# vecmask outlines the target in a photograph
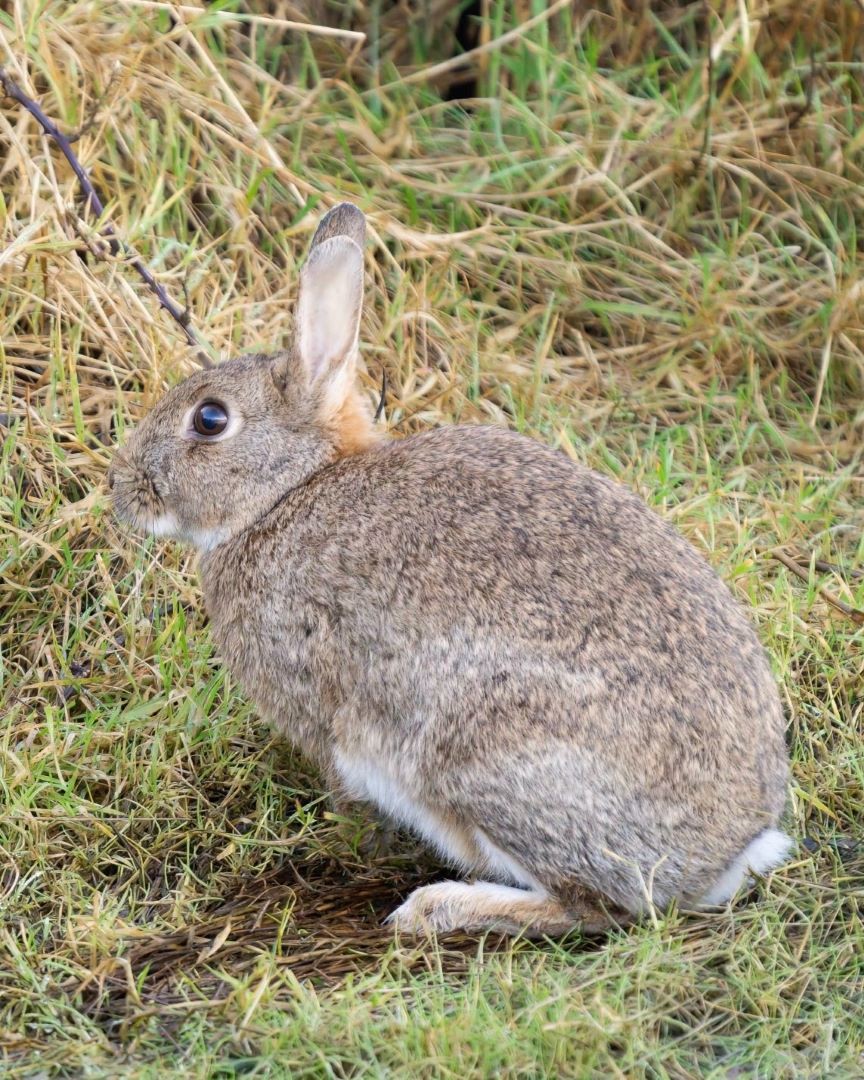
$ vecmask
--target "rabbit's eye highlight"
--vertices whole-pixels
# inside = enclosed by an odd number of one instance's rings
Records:
[[[228,424],[228,414],[225,408],[216,402],[209,401],[201,404],[195,411],[193,418],[193,427],[195,432],[202,437],[213,437],[224,432]]]

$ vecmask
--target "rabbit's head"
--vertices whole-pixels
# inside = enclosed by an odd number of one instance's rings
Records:
[[[188,540],[207,551],[261,516],[287,492],[330,461],[368,445],[376,438],[368,409],[355,384],[363,284],[364,217],[355,207],[344,203],[330,211],[318,226],[301,278],[293,348],[273,356],[244,356],[192,375],[165,395],[116,454],[107,477],[118,517],[154,534]]]

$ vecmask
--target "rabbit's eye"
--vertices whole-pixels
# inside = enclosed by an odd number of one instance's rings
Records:
[[[226,428],[228,424],[228,414],[224,407],[215,402],[209,401],[201,404],[196,410],[193,417],[193,428],[198,435],[205,437],[211,437],[221,434]]]

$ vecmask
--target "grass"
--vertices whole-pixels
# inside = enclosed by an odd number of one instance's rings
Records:
[[[749,903],[699,918],[670,915],[595,943],[452,939],[414,948],[394,942],[379,920],[414,884],[440,873],[407,836],[391,857],[362,855],[363,823],[334,819],[316,777],[258,721],[213,655],[189,553],[123,534],[108,513],[103,477],[115,441],[192,362],[181,335],[127,266],[98,256],[98,228],[82,220],[72,173],[12,101],[0,102],[0,309],[2,313],[0,517],[0,1073],[5,1077],[455,1076],[858,1077],[864,1073],[864,648],[864,281],[860,236],[864,227],[864,13],[851,2],[607,3],[562,9],[459,67],[452,65],[455,7],[431,4],[409,22],[395,5],[323,6],[319,22],[366,31],[366,43],[289,30],[277,20],[303,16],[305,5],[221,3],[200,17],[130,0],[14,0],[0,11],[0,60],[68,132],[84,128],[76,147],[106,198],[109,219],[177,298],[186,290],[194,323],[218,354],[275,347],[287,338],[300,258],[320,212],[341,197],[358,201],[371,220],[363,354],[370,397],[387,371],[387,423],[396,435],[458,420],[511,425],[629,483],[693,540],[752,610],[787,701],[794,772],[790,828],[812,842]],[[463,45],[490,43],[544,10],[543,4],[488,0]]]

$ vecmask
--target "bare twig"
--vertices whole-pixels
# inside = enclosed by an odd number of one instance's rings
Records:
[[[707,55],[707,93],[705,106],[703,139],[699,155],[695,164],[695,170],[698,171],[708,156],[711,146],[712,129],[711,129],[715,87],[715,68],[711,30],[711,8],[706,0],[704,4],[708,40]]]
[[[817,586],[818,593],[831,605],[851,619],[858,625],[864,625],[864,610],[853,607],[841,600],[828,590],[821,586]],[[810,580],[810,568],[802,566],[781,551],[776,550],[772,552],[772,556],[779,561],[797,576],[809,584]]]
[[[828,373],[831,363],[834,340],[834,331],[829,323],[821,355],[819,372],[814,396],[812,413],[809,421],[811,428],[815,428],[819,415],[820,408]],[[832,258],[827,252],[823,253],[828,278],[831,286],[831,291],[836,295],[837,289],[836,276]]]
[[[795,107],[788,121],[788,130],[793,130],[812,109],[816,74],[815,47],[811,42],[809,54],[810,68],[807,80],[804,103]]]
[[[824,573],[831,573],[843,577],[844,575],[856,579],[860,579],[864,578],[864,570],[852,569],[845,569],[835,564],[817,559],[812,562],[815,569]]]
[[[156,296],[161,307],[166,310],[182,330],[189,345],[193,348],[200,363],[207,368],[213,365],[205,343],[191,326],[189,312],[176,304],[146,266],[141,258],[119,239],[112,225],[108,223],[103,228],[102,234],[106,239],[112,255],[124,257]],[[37,103],[25,94],[4,69],[0,66],[0,85],[7,96],[18,102],[35,118],[46,134],[54,140],[73,170],[85,195],[84,214],[90,211],[97,217],[102,217],[105,211],[88,174],[76,156],[70,141],[46,115]]]
[[[386,379],[386,370],[382,368],[382,377],[380,395],[379,401],[373,418],[373,422],[376,422],[380,419],[384,412],[386,400],[386,390],[387,386]]]
[[[73,144],[77,142],[95,126],[99,113],[113,86],[117,73],[116,68],[103,92],[91,100],[86,109],[84,120],[78,131],[67,136],[69,143]]]

